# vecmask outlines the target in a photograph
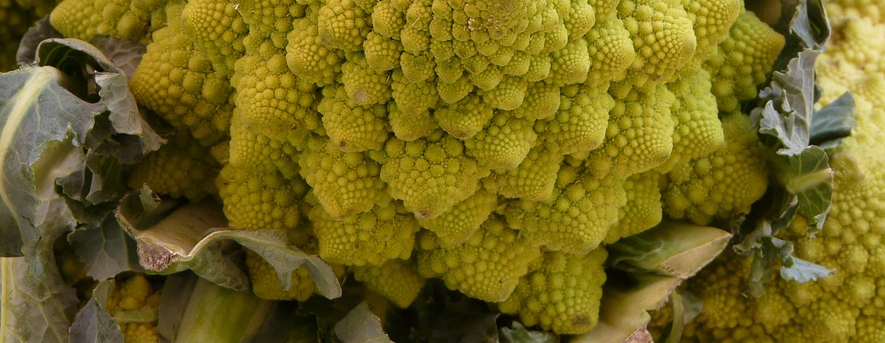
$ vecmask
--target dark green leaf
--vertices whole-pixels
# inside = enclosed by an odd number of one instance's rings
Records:
[[[0,326],[0,342],[68,343],[68,331],[77,310],[78,301],[73,288],[65,285],[55,266],[55,261],[50,257],[45,259],[47,263],[41,267],[39,273],[35,273],[33,265],[23,257],[0,258],[0,299],[3,322]]]
[[[856,124],[854,118],[854,109],[855,105],[853,97],[850,93],[846,92],[825,107],[815,112],[812,122],[811,131],[811,144],[819,146],[824,149],[828,149],[835,148],[840,143],[842,138],[848,137]]]
[[[78,312],[70,329],[70,342],[108,343],[123,342],[123,337],[121,328],[107,310],[105,305],[114,287],[114,280],[110,279],[99,283],[93,291],[93,296],[82,309]]]
[[[828,154],[821,148],[816,146],[810,146],[799,154],[789,157],[790,170],[792,175],[786,183],[786,189],[797,196],[799,210],[809,221],[812,226],[807,234],[812,236],[821,230],[831,205],[834,171],[829,166]]]
[[[813,113],[814,91],[814,67],[816,59],[820,52],[808,50],[800,52],[797,58],[790,60],[786,72],[775,72],[771,86],[761,92],[760,97],[769,100],[764,107],[753,111],[753,121],[759,128],[759,132],[776,138],[783,146],[778,150],[779,154],[789,156],[801,153],[810,144],[810,132]]]
[[[108,175],[95,179],[91,177],[94,172],[85,161],[96,152],[92,149],[102,145],[116,133],[136,139],[126,142],[135,143],[136,148],[124,147],[116,158],[131,162],[148,150],[157,149],[162,141],[139,116],[125,76],[95,48],[81,41],[70,39],[51,39],[42,42],[37,48],[38,64],[0,75],[0,173],[0,256],[40,255],[26,252],[41,239],[51,241],[46,232],[57,232],[75,226],[74,208],[81,209],[87,206],[69,206],[70,199],[56,193],[56,184],[80,185],[77,190],[89,194],[94,187],[96,194],[107,194],[110,185],[99,187],[91,182],[114,180]],[[106,116],[114,129],[112,133],[95,136],[93,131],[105,131],[101,124]],[[95,78],[95,71],[103,72]],[[36,263],[37,268],[45,263]]]
[[[805,0],[798,3],[796,11],[790,26],[790,31],[799,38],[800,38],[804,46],[813,49],[823,49],[824,44],[828,41],[831,33],[831,28],[827,16],[825,8],[821,0]]]
[[[102,280],[109,279],[122,272],[138,268],[135,243],[124,231],[113,216],[107,216],[104,222],[97,226],[82,226],[72,232],[68,237],[81,261],[85,264],[87,275],[96,280]]]

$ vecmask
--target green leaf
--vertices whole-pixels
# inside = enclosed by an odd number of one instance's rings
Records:
[[[380,318],[370,310],[368,304],[364,301],[355,307],[340,321],[334,327],[335,336],[344,343],[383,342],[393,342],[384,331]]]
[[[812,122],[811,131],[811,144],[819,146],[824,149],[836,148],[842,139],[849,136],[856,123],[854,119],[854,112],[855,104],[853,96],[850,93],[846,92],[825,107],[815,112]]]
[[[117,218],[126,230],[137,241],[140,264],[148,270],[167,274],[189,269],[219,285],[237,290],[249,290],[249,281],[241,265],[224,253],[232,241],[253,251],[271,264],[275,269],[284,289],[291,287],[291,273],[301,266],[307,266],[318,293],[329,298],[341,296],[341,288],[330,266],[317,256],[307,254],[288,244],[285,233],[274,230],[238,230],[228,229],[221,205],[209,200],[193,204],[186,204],[149,227],[140,226],[138,221],[155,216],[144,209],[153,208],[165,210],[163,206],[157,207],[153,196],[145,196],[146,190],[132,192],[123,199],[117,211]]]
[[[815,281],[821,278],[829,275],[835,272],[835,270],[824,267],[799,258],[793,257],[792,260],[793,261],[792,265],[788,267],[784,266],[781,267],[780,272],[781,277],[787,280],[793,280],[802,283],[811,281]]]
[[[70,329],[70,342],[85,342],[102,343],[123,342],[123,335],[120,326],[114,319],[107,310],[105,305],[109,299],[115,283],[113,279],[109,279],[101,282],[93,289],[92,297],[82,309],[78,312]]]
[[[291,315],[291,311],[278,311],[281,302],[259,299],[249,292],[241,292],[218,286],[207,280],[186,272],[168,276],[162,290],[159,308],[157,331],[160,341],[177,342],[286,342],[292,328],[275,324]]]
[[[410,341],[428,342],[432,343],[441,342],[465,342],[492,343],[498,341],[498,330],[496,322],[501,313],[489,309],[487,304],[481,301],[473,299],[456,292],[449,291],[441,280],[432,279],[427,281],[424,292],[414,301],[413,306],[417,311],[417,325],[411,330]]]
[[[104,222],[97,226],[80,226],[68,235],[68,239],[74,248],[77,255],[85,265],[87,275],[98,281],[112,278],[121,272],[139,269],[135,243],[124,231],[113,216],[107,216]]]
[[[827,154],[822,148],[815,146],[810,146],[799,154],[789,158],[790,171],[792,175],[786,183],[785,187],[792,194],[797,196],[799,210],[809,221],[812,226],[808,233],[811,237],[821,230],[830,208],[832,200],[834,171],[829,166],[829,159]]]
[[[753,123],[759,127],[759,132],[774,137],[780,142],[782,147],[778,150],[779,154],[789,156],[800,154],[809,145],[812,118],[814,111],[813,105],[815,84],[814,71],[815,62],[821,51],[806,50],[799,53],[797,58],[791,59],[785,72],[774,71],[773,80],[770,87],[765,88],[760,94],[761,98],[768,99],[764,107],[755,109],[752,113]]]
[[[656,227],[636,235],[624,238],[606,248],[610,254],[607,263],[613,267],[634,273],[652,273],[685,279],[693,275],[704,266],[714,259],[727,245],[732,235],[721,229],[671,221],[664,221]]]
[[[675,288],[680,285],[683,280],[677,277],[663,276],[648,274],[637,274],[628,281],[616,282],[607,281],[604,287],[600,310],[599,324],[588,333],[574,337],[570,342],[577,343],[612,343],[635,342],[651,342],[652,338],[646,328],[651,318],[648,311],[659,309],[666,301]]]
[[[135,70],[140,62],[142,57],[146,52],[146,45],[140,42],[124,38],[120,38],[106,35],[96,35],[89,42],[99,49],[106,56],[129,78],[131,78]]]
[[[512,324],[512,328],[508,327],[501,327],[499,331],[499,338],[501,343],[555,343],[559,342],[559,337],[553,333],[540,331],[531,331],[525,328],[521,323],[514,321]]]
[[[0,81],[4,86],[0,88],[0,172],[0,201],[0,256],[21,256],[23,247],[36,241],[49,218],[54,217],[61,225],[73,226],[74,221],[70,214],[63,211],[47,214],[47,204],[61,200],[53,191],[54,179],[69,174],[82,167],[83,154],[72,146],[86,136],[93,123],[93,115],[101,112],[101,106],[82,101],[60,85],[66,77],[57,69],[50,67],[31,67],[3,74]]]
[[[807,0],[800,1],[796,8],[796,12],[790,24],[790,31],[799,38],[804,46],[813,49],[823,49],[831,34],[831,28],[827,16],[825,8],[821,0]]]
[[[22,38],[19,44],[16,56],[17,63],[21,65],[33,63],[36,59],[36,51],[39,44],[41,41],[51,38],[61,38],[64,36],[51,25],[48,15],[37,22],[31,27],[27,31]]]
[[[132,163],[147,151],[157,149],[163,141],[141,119],[124,75],[95,48],[81,41],[70,39],[51,39],[42,42],[37,48],[37,64],[0,75],[0,179],[0,256],[21,256],[25,254],[38,258],[33,246],[50,232],[58,232],[75,226],[76,219],[67,199],[55,189],[58,182],[86,185],[83,190],[86,194],[109,185],[91,184],[85,180],[112,180],[113,176],[101,174],[101,170],[91,170],[88,161],[104,147],[115,146],[115,158]],[[110,130],[103,129],[104,117],[112,124]],[[94,173],[99,179],[91,179]],[[38,270],[42,263],[36,263]]]
[[[30,262],[23,257],[0,258],[0,330],[0,341],[9,342],[28,342],[67,343],[69,335],[68,330],[76,312],[78,303],[74,289],[64,284],[51,258],[46,259],[49,264],[43,265],[39,273],[35,273]]]

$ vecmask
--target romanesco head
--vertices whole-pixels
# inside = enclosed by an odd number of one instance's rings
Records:
[[[233,75],[235,62],[244,55],[245,49],[243,39],[248,32],[248,28],[234,3],[223,0],[194,0],[187,3],[184,8],[182,15],[185,27],[188,34],[201,51],[205,53],[212,63],[214,69],[225,75]]]
[[[439,216],[431,219],[420,219],[418,220],[422,227],[434,233],[437,237],[437,243],[444,248],[450,248],[458,245],[469,239],[480,226],[498,206],[498,199],[495,194],[480,189],[470,197],[461,202],[455,204],[453,208],[445,212]]]
[[[353,152],[343,152],[335,146],[325,137],[314,136],[308,139],[305,151],[301,155],[298,162],[301,167],[301,175],[312,188],[312,192],[330,217],[334,219],[341,219],[369,210],[374,206],[375,200],[384,190],[384,184],[379,178],[380,166],[377,162],[368,158],[365,153]]]
[[[378,266],[391,259],[406,259],[411,255],[415,240],[415,234],[420,228],[416,220],[406,212],[400,203],[392,200],[385,194],[378,197],[373,209],[339,220],[332,219],[322,206],[317,203],[315,197],[311,196],[307,199],[314,205],[307,214],[314,227],[314,232],[319,241],[319,256],[327,261],[352,266],[374,265]]]
[[[717,99],[719,110],[725,112],[731,112],[739,109],[739,101],[749,100],[756,96],[756,86],[764,81],[771,66],[785,43],[784,37],[756,17],[752,12],[744,11],[738,17],[730,29],[728,37],[718,45],[717,53],[704,63],[703,67],[709,71],[714,82],[712,90]]]
[[[410,142],[405,142],[392,137],[385,145],[385,161],[383,161],[380,176],[382,180],[388,184],[388,191],[391,196],[404,202],[405,207],[419,218],[433,218],[448,210],[477,191],[479,178],[488,175],[488,170],[481,168],[475,160],[465,154],[463,143],[439,130],[429,136]]]
[[[417,269],[416,262],[412,260],[392,259],[379,266],[367,265],[352,268],[355,279],[364,283],[370,289],[380,294],[389,300],[398,307],[405,308],[409,306],[416,298],[424,285],[424,278],[419,275]]]
[[[565,165],[560,168],[552,196],[549,200],[537,201],[522,199],[509,203],[504,211],[509,225],[521,231],[524,235],[551,250],[582,254],[598,246],[605,236],[610,226],[618,221],[618,209],[626,203],[626,197],[623,186],[623,180],[613,175],[595,175],[583,169]]]
[[[768,183],[768,174],[762,146],[759,142],[756,132],[750,125],[749,117],[740,113],[731,113],[722,119],[722,126],[727,144],[721,147],[710,155],[694,159],[685,163],[678,163],[668,174],[668,183],[663,191],[664,210],[669,217],[677,219],[686,218],[699,225],[706,225],[716,218],[728,219],[737,214],[748,213],[751,205],[765,193]]]
[[[498,304],[503,313],[518,314],[522,323],[528,326],[538,326],[543,329],[552,331],[558,334],[580,334],[589,331],[598,324],[600,301],[602,294],[602,286],[606,279],[605,271],[603,265],[608,254],[603,248],[597,248],[585,255],[556,252],[545,252],[540,270],[533,271],[521,278],[515,290],[508,299]]]
[[[663,215],[662,211],[661,194],[659,186],[661,174],[655,171],[648,171],[639,174],[635,174],[629,177],[624,181],[623,186],[626,196],[626,204],[619,208],[618,222],[608,229],[604,241],[607,245],[613,243],[621,238],[631,236],[651,228],[661,222]]]
[[[457,290],[471,297],[490,302],[504,301],[513,292],[520,278],[528,272],[528,266],[541,256],[539,246],[517,231],[509,228],[501,218],[491,216],[465,243],[445,249],[438,242],[438,238],[430,232],[422,232],[418,238],[418,266],[420,274],[426,277],[441,277],[449,289]]]
[[[177,198],[182,196],[193,202],[197,202],[207,195],[217,193],[215,182],[220,166],[213,156],[209,153],[209,149],[199,144],[190,135],[187,131],[179,131],[170,137],[166,137],[169,141],[158,150],[150,153],[130,170],[127,182],[132,189],[139,189],[144,185],[148,185],[151,190],[159,194],[171,196]]]
[[[293,179],[287,179],[277,170],[263,170],[248,166],[235,166],[227,163],[221,170],[217,183],[225,214],[231,227],[245,230],[268,229],[286,230],[295,228],[299,220],[298,201],[306,192],[307,184],[297,176]]]
[[[233,90],[226,75],[215,70],[211,62],[189,37],[181,16],[184,5],[171,2],[166,8],[169,25],[153,33],[153,39],[130,81],[131,90],[137,101],[155,112],[177,129],[186,129],[204,145],[209,146],[229,135],[230,119],[234,108],[231,95]]]

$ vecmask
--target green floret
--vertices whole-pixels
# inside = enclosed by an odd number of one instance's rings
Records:
[[[509,170],[518,166],[523,160],[533,145],[537,136],[533,129],[531,121],[524,119],[511,117],[507,112],[499,112],[482,131],[464,142],[467,155],[475,158],[481,167],[493,170]]]
[[[723,112],[731,112],[739,109],[739,101],[753,99],[757,93],[756,86],[764,81],[772,65],[785,43],[784,37],[766,24],[759,20],[752,12],[744,11],[739,16],[730,30],[728,37],[718,45],[718,52],[704,64],[704,68],[710,72],[713,82],[712,92],[716,96],[719,110]]]
[[[509,112],[515,117],[528,119],[532,121],[540,119],[546,119],[556,114],[561,105],[560,100],[560,87],[555,86],[542,82],[530,83],[527,88],[522,104],[517,108]]]
[[[421,275],[427,277],[441,277],[445,282],[447,288],[459,291],[470,297],[491,302],[503,301],[514,291],[520,278],[528,272],[529,265],[541,257],[540,250],[536,244],[517,231],[509,228],[501,218],[493,217],[487,220],[464,244],[449,248],[442,248],[438,243],[436,236],[428,232],[422,232],[418,239],[418,268]]]
[[[412,141],[429,135],[440,127],[429,111],[420,112],[416,114],[412,113],[407,113],[400,110],[397,103],[392,101],[387,103],[388,115],[388,120],[395,137],[404,141]]]
[[[372,30],[382,36],[390,38],[399,38],[399,34],[406,23],[405,18],[400,11],[393,7],[391,0],[379,0],[375,5],[371,13],[372,25]]]
[[[495,192],[507,198],[519,198],[527,200],[542,201],[549,200],[552,196],[559,168],[563,161],[563,155],[541,144],[532,148],[522,162],[517,168],[501,172],[494,172],[488,177],[483,179],[483,185],[487,190]]]
[[[217,180],[217,184],[225,215],[229,222],[229,227],[245,230],[271,229],[282,230],[288,230],[296,227],[299,220],[298,200],[305,194],[308,188],[307,184],[299,178],[288,179],[275,170],[262,170],[249,166],[237,167],[227,163],[222,169]]]
[[[411,2],[405,13],[405,18],[406,22],[399,34],[400,39],[406,52],[417,54],[429,48],[430,40],[429,24],[433,15],[431,9],[433,0],[417,0]]]
[[[664,208],[669,217],[677,219],[686,218],[699,225],[706,225],[715,218],[728,219],[737,214],[748,213],[751,205],[764,194],[768,184],[768,175],[762,147],[755,131],[750,126],[750,118],[740,113],[732,113],[723,118],[722,126],[727,144],[709,155],[694,159],[686,163],[679,163],[667,174],[668,183],[663,192]]]
[[[672,138],[673,142],[673,150],[668,160],[655,169],[664,172],[672,168],[676,163],[685,162],[691,159],[707,155],[725,144],[724,135],[718,115],[715,98],[710,91],[712,86],[709,73],[703,70],[699,70],[692,74],[680,74],[677,79],[667,84],[668,89],[677,97],[671,108],[671,113],[675,125]]]
[[[382,164],[381,179],[388,184],[388,192],[394,198],[403,200],[405,207],[419,218],[433,218],[447,211],[455,204],[467,198],[478,189],[478,180],[488,174],[488,170],[479,167],[477,162],[465,154],[463,143],[439,130],[427,137],[410,142],[405,142],[392,137],[386,144],[384,160]]]
[[[684,68],[696,72],[704,61],[708,60],[716,53],[718,44],[727,38],[731,27],[743,9],[743,0],[705,0],[701,1],[681,0],[682,5],[693,24],[693,31],[696,37],[697,45],[692,60]]]
[[[163,0],[134,1],[129,0],[65,0],[52,10],[50,21],[53,27],[66,37],[77,38],[87,42],[97,35],[105,35],[145,42],[150,42],[150,33],[166,24],[166,15],[164,11],[167,1]]]
[[[415,54],[407,52],[403,52],[400,56],[400,69],[408,81],[415,82],[424,82],[432,79],[434,75],[434,70],[435,66],[432,57],[427,53],[421,53]]]
[[[360,49],[363,41],[368,33],[371,29],[371,16],[363,8],[359,7],[356,1],[350,0],[328,0],[319,8],[317,21],[318,25],[318,36],[320,43],[327,47],[345,51],[345,52],[356,51]]]
[[[242,17],[237,11],[237,6],[225,0],[191,0],[185,5],[182,15],[187,33],[197,46],[211,61],[214,69],[223,74],[229,76],[233,74],[236,60],[243,56],[245,49],[243,39],[249,31]]]
[[[233,91],[227,76],[214,70],[210,61],[195,45],[190,39],[181,19],[181,14],[184,6],[180,4],[170,4],[166,9],[169,25],[153,33],[153,42],[147,46],[147,50],[130,81],[131,90],[139,103],[154,111],[177,129],[186,129],[204,145],[209,146],[227,136],[230,124],[230,118],[233,111],[232,95]]]
[[[236,96],[237,106],[234,112],[231,127],[230,160],[234,165],[260,169],[277,169],[286,177],[292,177],[298,173],[296,147],[301,146],[310,131],[321,126],[318,114],[315,109],[315,86],[297,77],[287,69],[284,50],[275,47],[269,39],[259,43],[247,44],[247,54],[236,62],[237,71],[231,81],[237,90]],[[245,39],[252,42],[258,38],[251,34]]]
[[[618,221],[618,209],[626,203],[626,197],[623,186],[623,181],[616,176],[605,176],[595,175],[580,168],[563,165],[559,170],[552,196],[548,201],[534,201],[522,199],[508,203],[504,211],[509,225],[519,230],[527,237],[551,250],[582,254],[596,248],[604,238],[610,226]]]
[[[423,287],[425,279],[418,274],[417,267],[414,260],[410,260],[392,259],[379,266],[366,265],[352,268],[355,279],[364,283],[368,288],[389,300],[396,306],[400,308],[406,308],[414,301]]]
[[[343,151],[356,152],[380,149],[388,137],[389,127],[386,120],[387,110],[384,104],[361,106],[355,103],[349,98],[345,87],[335,86],[328,86],[323,89],[323,96],[319,103],[317,109],[322,115],[322,121],[325,131],[335,146]]]
[[[400,61],[399,58],[402,52],[402,46],[400,42],[394,39],[382,35],[372,30],[367,36],[363,44],[363,52],[369,67],[378,72],[391,70],[399,66]]]
[[[363,153],[341,151],[326,138],[314,136],[309,139],[305,149],[298,162],[301,168],[301,175],[313,189],[313,193],[332,219],[342,219],[371,209],[374,205],[374,199],[383,192],[385,185],[379,178],[380,166],[377,162],[371,160]]]
[[[240,0],[238,10],[249,27],[249,34],[252,35],[262,41],[267,39],[271,41],[274,47],[278,49],[285,49],[287,46],[287,36],[293,29],[293,19],[304,17],[306,9],[306,6],[294,1],[282,0]]]
[[[320,42],[319,29],[315,14],[307,17],[295,19],[292,24],[293,28],[288,35],[288,43],[286,47],[286,57],[287,63],[292,72],[304,79],[320,86],[334,83],[335,79],[341,68],[341,64],[344,59],[344,53],[327,47]]]
[[[352,266],[374,265],[379,266],[391,259],[406,259],[411,255],[415,240],[415,234],[420,228],[415,218],[407,214],[401,204],[382,194],[376,200],[375,206],[369,211],[360,213],[342,220],[333,220],[312,195],[307,200],[314,205],[307,214],[314,226],[314,232],[319,241],[319,256],[327,261]]]
[[[629,31],[624,26],[624,22],[613,14],[597,21],[596,25],[587,33],[586,38],[588,42],[588,52],[590,59],[590,66],[586,82],[589,86],[607,88],[607,83],[623,73],[633,62],[636,57]],[[618,2],[610,2],[616,4]]]
[[[287,179],[297,177],[299,170],[297,163],[298,159],[298,152],[295,146],[287,141],[272,139],[265,135],[258,134],[247,125],[240,123],[236,116],[232,128],[232,136],[229,147],[229,162],[234,166],[251,169],[257,172],[267,172],[272,171],[277,172]]]
[[[589,331],[597,325],[599,317],[600,300],[602,296],[602,286],[606,279],[605,271],[603,265],[608,253],[602,248],[597,248],[585,255],[576,255],[558,252],[548,252],[544,254],[540,269],[532,272],[521,278],[517,288],[507,300],[497,305],[503,313],[518,314],[521,322],[527,326],[538,326],[543,329],[559,334],[581,334]]]
[[[526,91],[529,83],[523,78],[508,75],[503,77],[501,81],[496,87],[484,92],[482,97],[483,101],[488,102],[493,108],[501,110],[513,110],[519,107],[522,103],[525,97]]]
[[[127,181],[128,185],[134,189],[139,189],[146,184],[153,192],[178,198],[182,196],[193,202],[197,202],[207,195],[218,193],[214,183],[220,166],[213,156],[209,153],[209,149],[200,145],[186,131],[180,131],[168,138],[168,142],[155,151],[149,154],[132,168]]]
[[[125,321],[118,321],[125,343],[158,343],[156,314],[159,306],[160,298],[160,288],[153,285],[144,274],[138,273],[130,276],[122,276],[118,278],[112,291],[105,304],[107,311],[115,318],[127,318]],[[137,315],[126,315],[128,311]],[[144,315],[148,313],[153,313],[153,315]],[[129,318],[135,319],[130,322]]]
[[[552,60],[550,74],[544,81],[553,85],[560,86],[584,82],[590,69],[591,60],[588,51],[588,44],[586,40],[580,37],[570,42],[561,50],[554,51],[551,55]]]
[[[551,151],[555,151],[562,155],[589,151],[597,148],[602,144],[608,124],[609,111],[615,106],[615,102],[610,95],[603,90],[592,87],[587,84],[565,86],[560,90],[561,94],[558,111],[550,118],[536,122],[535,128],[539,133],[541,138]]]
[[[633,90],[623,99],[615,98],[615,105],[609,114],[609,117],[604,146],[594,151],[591,157],[599,164],[599,160],[607,159],[613,162],[614,173],[618,174],[624,177],[645,171],[655,167],[665,162],[672,152],[674,124],[670,109],[676,97],[662,84],[658,84],[652,93],[644,93]]]
[[[576,0],[574,1],[569,1],[568,13],[565,17],[564,23],[570,40],[575,40],[585,35],[594,25],[596,21],[596,14],[593,7],[587,0]]]
[[[494,109],[480,96],[471,94],[457,102],[443,105],[437,108],[433,113],[440,127],[452,136],[463,140],[471,138],[485,127],[494,115]]]
[[[643,87],[647,92],[656,83],[668,81],[674,73],[691,59],[696,49],[696,39],[693,29],[692,22],[678,0],[622,0],[618,6],[618,16],[624,23],[625,28],[629,31],[636,57],[626,75],[625,83],[637,87]]]
[[[347,60],[342,66],[341,83],[343,84],[349,99],[356,104],[362,106],[366,106],[385,103],[391,97],[390,78],[389,73],[379,72],[371,68],[366,56],[361,53],[352,53],[347,55]]]
[[[455,204],[453,208],[437,217],[430,219],[418,219],[419,222],[422,227],[433,232],[437,237],[437,243],[443,248],[451,248],[460,244],[469,239],[480,226],[498,206],[498,199],[495,194],[483,190],[479,190],[470,197],[461,202]]]
[[[415,83],[406,79],[401,70],[397,69],[391,73],[392,84],[391,82],[392,96],[398,108],[404,115],[415,116],[429,113],[429,109],[436,108],[439,101],[439,97],[436,90],[436,85],[432,82],[419,82]]]
[[[653,227],[661,222],[663,215],[661,199],[661,192],[659,186],[661,174],[655,171],[648,171],[643,173],[632,175],[625,180],[623,185],[627,200],[625,205],[619,208],[618,221],[607,232],[604,243],[611,244],[622,238],[637,234]]]

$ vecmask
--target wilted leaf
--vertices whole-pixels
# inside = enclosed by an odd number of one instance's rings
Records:
[[[334,331],[338,339],[345,343],[393,342],[384,331],[381,321],[370,309],[366,302],[362,302],[354,308],[340,321],[334,326]]]
[[[187,269],[222,286],[238,290],[249,290],[249,283],[246,274],[238,264],[224,255],[225,241],[233,241],[251,250],[263,258],[274,267],[284,289],[291,287],[291,273],[301,266],[306,266],[310,272],[318,293],[329,298],[341,296],[341,288],[330,266],[317,256],[307,254],[288,244],[286,235],[276,230],[235,230],[226,228],[227,223],[220,205],[210,200],[194,204],[190,203],[179,208],[155,224],[145,227],[135,224],[145,217],[152,217],[151,213],[144,212],[145,208],[156,206],[152,196],[145,196],[145,190],[131,193],[124,198],[117,212],[117,217],[127,231],[137,241],[140,263],[144,268],[162,273],[172,273]]]

